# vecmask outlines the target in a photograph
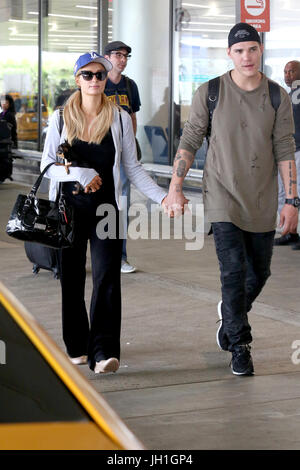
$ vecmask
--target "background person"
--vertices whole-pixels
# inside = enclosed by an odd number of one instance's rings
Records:
[[[290,61],[285,65],[284,72],[284,79],[287,86],[291,88],[290,97],[292,102],[295,131],[294,135],[296,147],[295,159],[297,171],[297,182],[298,194],[300,194],[300,101],[300,83],[294,88],[292,86],[295,81],[300,80],[300,61]],[[292,245],[292,250],[300,250],[300,238],[296,230],[295,232],[290,232],[275,239],[274,241],[274,245],[279,246]],[[278,212],[280,213],[285,203],[286,196],[284,186],[280,175],[279,174],[278,185],[279,183],[278,198]]]
[[[105,48],[105,57],[111,61],[113,67],[108,75],[108,79],[106,83],[105,92],[106,96],[116,104],[117,104],[130,114],[133,127],[134,135],[136,135],[137,129],[137,122],[136,113],[139,111],[141,104],[137,84],[131,79],[122,74],[127,66],[127,62],[130,57],[131,47],[120,41],[112,41]],[[130,182],[126,175],[123,165],[121,165],[121,169],[122,195],[127,197],[127,206],[124,212],[124,224],[128,225],[128,212],[130,205]],[[121,273],[131,273],[137,269],[127,261],[127,239],[123,239]],[[130,85],[130,91],[128,88]]]
[[[54,109],[58,109],[59,107],[63,107],[68,99],[74,91],[77,91],[74,89],[69,89],[71,88],[61,91],[61,92],[57,97],[55,103]]]
[[[2,96],[1,97],[1,105],[2,111],[0,114],[0,119],[3,119],[7,121],[12,126],[11,129],[11,136],[13,143],[13,148],[18,148],[17,130],[17,126],[15,114],[16,114],[14,101],[11,95],[7,94],[6,94]]]
[[[203,184],[203,195],[205,214],[211,223],[220,269],[222,289],[222,299],[218,306],[218,314],[221,320],[217,335],[217,342],[221,349],[232,352],[231,368],[234,375],[252,375],[254,370],[249,344],[252,342],[251,327],[248,321],[248,313],[269,276],[275,230],[277,209],[277,164],[286,188],[290,188],[290,198],[297,197],[296,170],[294,156],[294,129],[292,111],[289,97],[284,89],[280,87],[281,103],[276,113],[271,103],[267,78],[259,70],[263,48],[258,31],[248,24],[239,22],[229,32],[227,53],[235,67],[220,77],[219,99],[212,118],[211,135],[204,171]],[[198,88],[194,96],[189,117],[185,125],[176,158],[168,195],[164,202],[164,207],[171,217],[183,211],[187,201],[182,191],[183,181],[208,130],[209,114],[207,104],[208,82]],[[280,214],[284,225],[283,234],[296,230],[298,219],[298,210],[292,205],[285,204]]]
[[[107,204],[115,210],[117,218],[120,207],[120,166],[121,158],[126,173],[130,180],[141,192],[160,204],[165,196],[165,192],[155,184],[137,160],[134,134],[130,115],[114,105],[104,94],[107,73],[112,69],[111,62],[94,52],[81,55],[76,62],[74,68],[75,81],[78,88],[69,98],[64,108],[64,126],[61,137],[59,133],[59,110],[55,111],[51,118],[41,162],[41,170],[49,163],[56,161],[56,152],[59,144],[67,140],[79,160],[89,161],[91,168],[75,167],[69,166],[69,175],[63,166],[52,165],[46,174],[51,180],[49,198],[55,201],[58,182],[63,182],[68,202],[74,206],[76,227],[75,242],[74,247],[61,250],[61,276],[63,337],[67,351],[73,363],[78,364],[89,363],[89,367],[96,373],[116,371],[119,366],[120,352],[121,304],[120,271],[122,247],[122,241],[118,236],[101,239],[97,236],[96,227],[103,218],[95,214],[102,204]],[[90,325],[88,319],[84,298],[86,271],[86,253],[88,240],[90,241],[93,287],[90,310]],[[77,194],[73,194],[74,182],[79,182],[84,189]],[[121,131],[121,118],[123,127],[123,138]]]

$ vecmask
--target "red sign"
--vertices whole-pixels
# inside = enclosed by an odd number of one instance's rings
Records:
[[[241,22],[247,23],[251,25],[256,28],[258,32],[265,32],[270,31],[270,0],[241,0]]]

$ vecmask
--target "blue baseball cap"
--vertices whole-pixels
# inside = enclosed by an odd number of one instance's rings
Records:
[[[80,56],[77,60],[74,66],[74,76],[76,75],[79,69],[92,62],[94,62],[101,63],[104,67],[107,72],[109,72],[112,68],[113,67],[110,61],[96,52],[89,52],[91,53],[86,53]]]

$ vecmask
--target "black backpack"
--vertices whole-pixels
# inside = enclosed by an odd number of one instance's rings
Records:
[[[207,138],[208,142],[211,134],[211,128],[213,112],[216,107],[218,101],[219,93],[220,81],[220,77],[217,77],[208,81],[208,89],[207,104],[209,112],[209,121],[206,138]],[[270,101],[276,113],[281,103],[280,90],[280,86],[276,83],[268,79],[268,83],[270,99]]]

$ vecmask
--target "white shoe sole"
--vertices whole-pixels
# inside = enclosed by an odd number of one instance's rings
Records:
[[[101,373],[116,372],[119,368],[119,363],[118,359],[114,358],[110,358],[106,360],[102,360],[96,363],[94,370],[94,371],[96,374]]]
[[[219,342],[219,337],[218,339],[219,332],[222,326],[222,320],[223,322],[221,308],[222,303],[222,299],[218,304],[217,310],[220,321],[221,319],[220,325],[217,331],[216,336],[216,341],[218,346],[222,351],[224,350],[221,346]]]
[[[136,271],[136,268],[134,267],[131,269],[126,269],[125,267],[124,271],[121,267],[121,273],[125,274],[130,273],[132,273]]]
[[[75,365],[82,365],[87,364],[88,360],[88,356],[84,355],[82,356],[77,357],[73,358],[69,357],[71,358],[69,358],[71,362]]]
[[[250,376],[255,375],[254,371],[246,373],[245,372],[239,373],[233,370],[231,366],[232,372],[233,374],[237,376]]]

